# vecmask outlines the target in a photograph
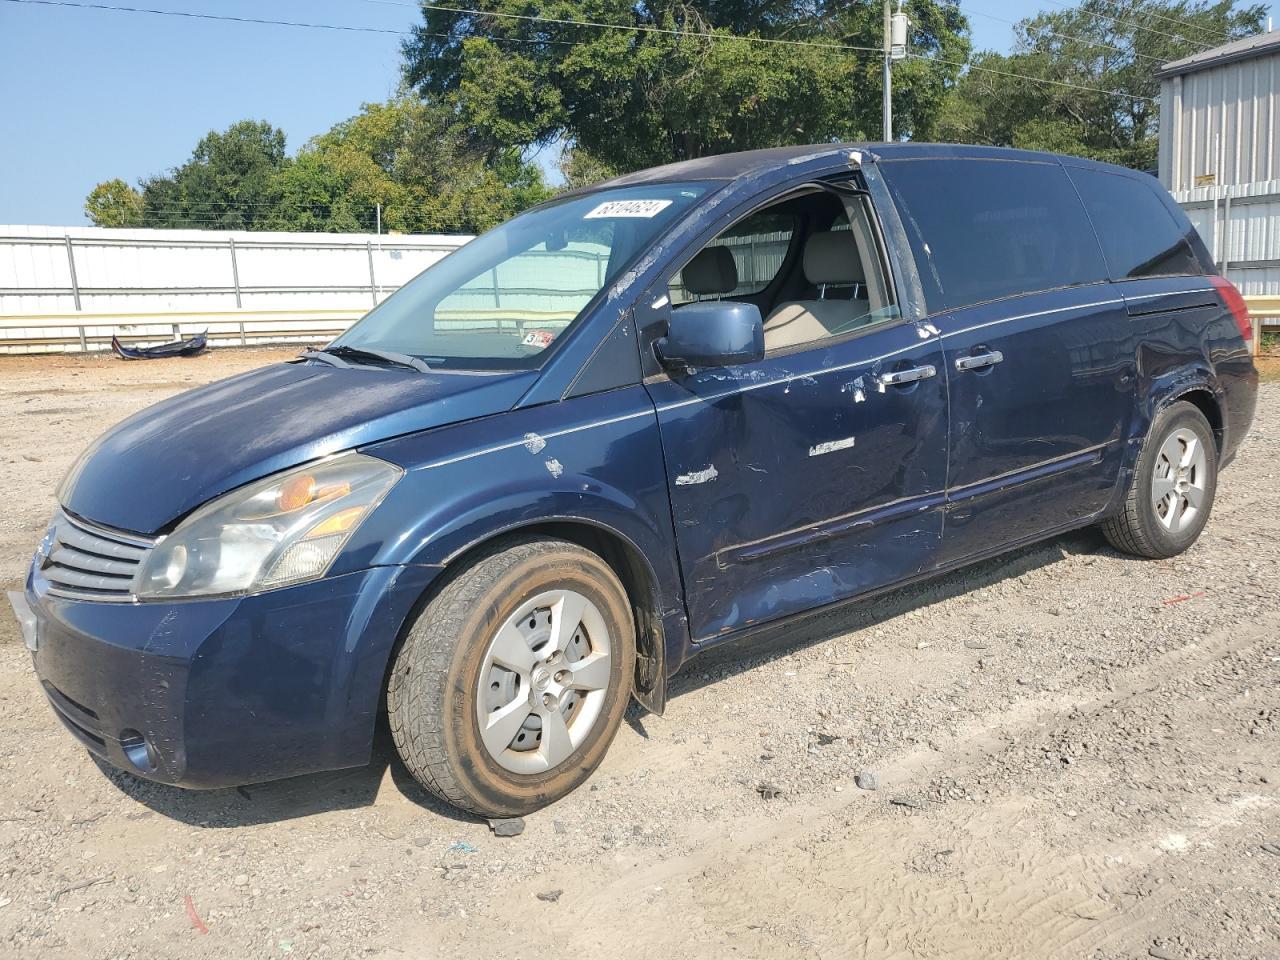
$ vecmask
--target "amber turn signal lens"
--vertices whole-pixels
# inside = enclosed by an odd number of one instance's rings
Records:
[[[364,512],[366,507],[358,506],[343,510],[325,519],[310,530],[306,535],[308,539],[316,538],[329,535],[344,533],[354,526]]]
[[[316,482],[314,477],[310,475],[299,475],[290,478],[282,485],[277,496],[277,506],[281,512],[291,512],[305,507],[315,499],[316,489]]]

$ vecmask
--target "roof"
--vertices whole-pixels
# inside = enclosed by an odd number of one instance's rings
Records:
[[[1280,52],[1280,29],[1248,37],[1217,47],[1202,51],[1182,59],[1167,63],[1155,73],[1155,78],[1162,79],[1182,75],[1231,63]]]
[[[675,181],[732,180],[752,175],[765,169],[852,151],[863,151],[884,160],[938,157],[1040,160],[1058,160],[1057,155],[1016,149],[953,144],[935,144],[910,142],[876,143],[830,143],[793,146],[729,153],[703,157],[640,170],[574,192],[593,192],[600,189]]]

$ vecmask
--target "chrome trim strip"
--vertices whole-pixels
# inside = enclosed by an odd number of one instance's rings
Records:
[[[140,548],[148,549],[156,545],[160,538],[138,535],[95,524],[80,518],[59,507],[54,518],[55,524],[58,519],[65,519],[73,526],[89,534],[106,539],[115,540],[123,544]]]

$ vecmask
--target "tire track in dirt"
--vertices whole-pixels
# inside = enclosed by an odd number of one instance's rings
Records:
[[[1018,750],[1026,737],[1048,730],[1048,740],[1073,726],[1105,724],[1109,712],[1149,710],[1151,700],[1164,698],[1170,675],[1189,683],[1221,673],[1221,664],[1273,648],[1280,619],[1273,617],[1246,630],[1224,629],[1202,643],[1188,644],[1111,678],[1110,688],[1029,698],[932,749],[917,750],[884,767],[881,794],[833,794],[724,825],[693,826],[687,840],[697,851],[629,872],[610,882],[614,864],[593,869],[587,878],[566,879],[566,904],[552,919],[538,906],[485,918],[584,951],[627,942],[629,957],[693,957],[730,949],[747,956],[909,958],[1080,957],[1099,944],[1142,942],[1175,891],[1165,887],[1136,900],[1129,892],[1158,862],[1214,842],[1218,835],[1276,821],[1276,797],[1248,791],[1223,802],[1207,797],[1181,809],[1176,833],[1164,828],[1090,838],[1077,834],[1073,850],[1044,826],[1046,811],[1029,778],[1004,778],[1002,792],[985,805],[924,803],[920,811],[884,807],[885,794],[919,796],[928,780],[943,770],[974,780],[1004,752]],[[1084,775],[1105,792],[1108,770],[1101,762]],[[1239,695],[1217,701],[1216,708],[1225,713],[1249,698]],[[1194,713],[1205,702],[1184,698],[1177,705]]]

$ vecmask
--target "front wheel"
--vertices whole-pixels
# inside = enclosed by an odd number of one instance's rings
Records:
[[[1156,417],[1138,459],[1122,511],[1103,523],[1102,529],[1110,543],[1116,548],[1141,557],[1166,558],[1182,553],[1195,542],[1207,522],[1216,492],[1217,468],[1217,449],[1212,429],[1199,409],[1187,402],[1176,402],[1163,409]]]
[[[628,700],[635,655],[635,631],[626,593],[614,572],[598,555],[566,541],[537,539],[515,542],[487,551],[456,573],[415,619],[393,665],[388,688],[388,714],[395,744],[408,769],[427,790],[465,810],[489,817],[526,814],[564,796],[581,784],[600,763],[618,728]]]

